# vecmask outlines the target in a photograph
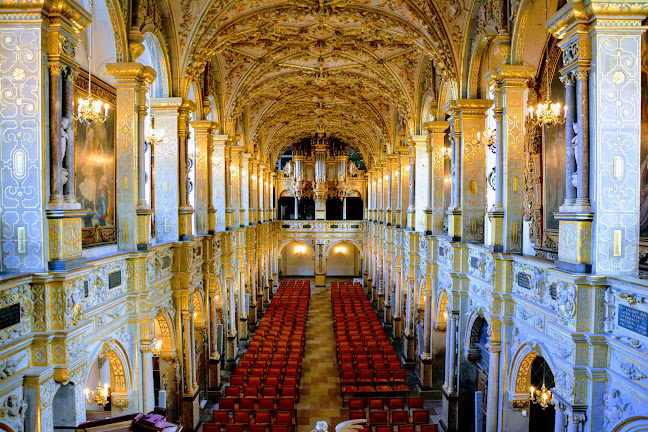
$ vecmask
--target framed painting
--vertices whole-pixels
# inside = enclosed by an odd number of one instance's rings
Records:
[[[92,83],[92,96],[109,104],[108,114],[105,121],[88,123],[75,121],[75,153],[76,197],[85,213],[82,219],[82,242],[84,248],[117,243],[117,228],[115,224],[116,208],[115,171],[115,139],[116,135],[115,124],[116,92],[113,87],[93,76]],[[81,68],[75,82],[75,101],[87,97],[88,73]]]

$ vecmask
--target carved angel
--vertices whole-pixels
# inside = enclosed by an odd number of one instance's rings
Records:
[[[572,125],[574,133],[574,137],[572,138],[571,143],[574,153],[574,172],[572,173],[572,177],[571,182],[574,187],[577,187],[578,168],[577,163],[577,159],[576,157],[579,137],[578,136],[578,123],[573,123]]]

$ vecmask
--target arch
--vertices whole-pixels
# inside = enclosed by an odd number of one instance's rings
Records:
[[[314,276],[315,270],[315,259],[316,255],[314,246],[311,242],[301,239],[297,241],[292,240],[288,241],[284,241],[279,250],[280,261],[280,265],[283,275],[294,276]],[[303,248],[303,250],[297,250],[298,247]],[[293,247],[288,247],[290,245]]]
[[[204,298],[203,294],[200,290],[196,289],[191,295],[192,295],[194,311],[194,322],[205,322],[205,317],[203,313]]]
[[[277,250],[277,255],[281,255],[282,252],[285,247],[290,243],[303,244],[307,246],[312,250],[314,255],[315,249],[314,245],[311,241],[304,239],[300,239],[298,240],[283,240],[279,246]]]
[[[518,349],[513,358],[509,375],[508,390],[514,406],[526,405],[529,398],[529,391],[531,379],[531,367],[536,357],[541,356],[546,362],[552,374],[556,369],[549,349],[539,342],[533,341],[522,344]]]
[[[170,96],[171,81],[170,68],[170,62],[166,45],[162,43],[161,34],[154,28],[143,33],[144,39],[143,43],[145,47],[144,58],[148,54],[149,65],[156,71],[156,79],[150,87],[149,97],[153,98],[162,98]]]
[[[532,22],[531,17],[544,15],[543,3],[532,0],[521,0],[516,17],[512,26],[511,39],[511,45],[509,59],[511,65],[521,65],[523,64],[536,65],[540,64],[542,57],[543,49],[546,43],[547,35],[544,23],[537,21],[534,23],[543,31],[530,31],[529,26]],[[549,0],[547,5],[549,20],[557,11],[560,0]],[[536,44],[536,50],[530,50],[534,41]]]
[[[447,293],[443,290],[438,292],[437,298],[435,314],[435,327],[437,331],[442,332],[446,331],[447,325],[447,306],[448,300]]]
[[[363,252],[363,248],[361,244],[357,241],[352,239],[343,239],[345,240],[339,239],[341,240],[336,240],[331,243],[325,250],[325,255],[328,256],[330,251],[334,248],[333,247],[342,243],[349,243],[355,246],[357,249],[360,255],[362,256]]]
[[[111,394],[119,396],[121,401],[123,396],[128,401],[128,396],[132,388],[132,374],[128,354],[122,344],[113,338],[98,345],[91,356],[92,360],[89,364],[94,363],[100,355],[105,355],[110,363],[111,387]],[[85,379],[86,385],[93,367],[88,367],[86,372]]]
[[[485,317],[482,309],[481,308],[472,312],[471,316],[469,318],[465,336],[465,349],[468,360],[473,363],[482,358],[481,351],[477,345],[484,325],[490,326],[491,322]]]
[[[613,432],[648,432],[648,416],[635,416],[627,419],[623,421],[613,429]]]
[[[161,349],[166,351],[174,349],[175,334],[175,330],[173,324],[173,320],[168,312],[159,314],[155,317],[153,326],[154,328],[153,335],[154,333],[156,339],[162,340],[162,344]]]
[[[1,431],[10,432],[17,432],[8,425],[0,421],[0,429]]]

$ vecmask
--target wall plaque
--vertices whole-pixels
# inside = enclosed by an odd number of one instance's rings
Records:
[[[518,273],[517,276],[517,284],[522,288],[526,289],[530,289],[531,287],[531,276],[525,273]]]
[[[644,336],[648,337],[648,313],[637,309],[622,305],[619,305],[618,314],[618,325],[629,330]]]
[[[116,271],[109,274],[108,275],[109,285],[109,289],[116,287],[121,285],[121,271]]]
[[[20,303],[15,303],[5,307],[0,308],[0,330],[20,323],[21,314],[21,310]]]

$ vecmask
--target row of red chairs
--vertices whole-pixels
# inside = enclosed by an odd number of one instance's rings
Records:
[[[350,420],[361,419],[368,419],[369,426],[386,425],[403,425],[412,424],[416,425],[429,424],[430,414],[428,409],[413,410],[410,415],[410,410],[402,409],[404,410],[391,410],[393,411],[382,410],[370,411],[368,417],[364,410],[350,410],[349,416]]]
[[[332,287],[331,298],[333,309],[334,325],[336,332],[337,355],[339,368],[342,397],[350,396],[384,394],[388,395],[409,394],[409,389],[405,384],[406,374],[392,345],[383,330],[380,322],[360,284],[354,284],[342,282],[338,283],[333,282]]]
[[[386,409],[390,411],[399,410],[411,410],[409,411],[424,409],[424,399],[421,397],[413,397],[401,397],[379,398],[353,398],[349,399],[349,411],[356,411],[360,410],[365,411],[384,410]]]
[[[306,281],[291,281],[281,283],[248,345],[247,351],[240,359],[230,379],[230,383],[225,389],[225,397],[220,399],[218,409],[213,412],[213,423],[205,423],[204,432],[244,432],[292,432],[296,424],[296,408],[301,375],[301,367],[305,345],[305,330],[310,298],[310,283]]]

